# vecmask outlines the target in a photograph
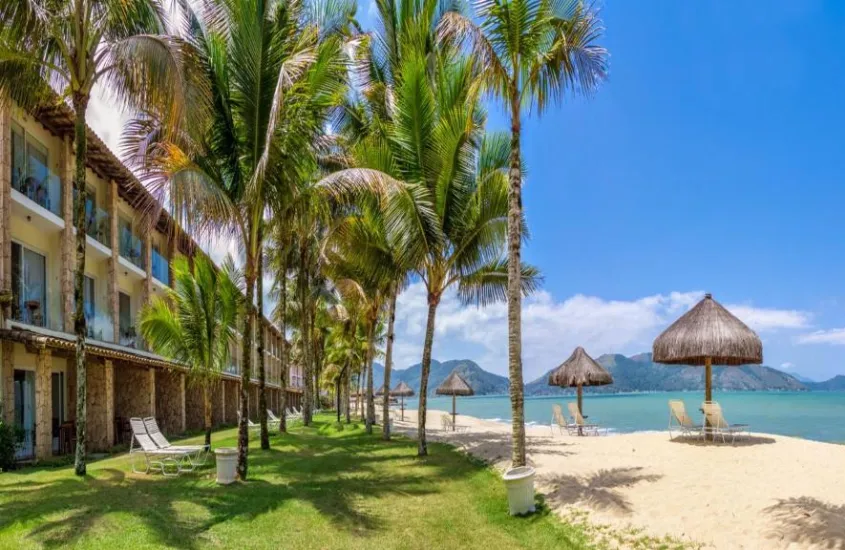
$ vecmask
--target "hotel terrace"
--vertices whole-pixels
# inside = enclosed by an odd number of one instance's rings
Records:
[[[21,461],[74,452],[76,401],[75,338],[73,334],[75,239],[73,219],[73,114],[65,105],[42,108],[31,114],[10,102],[0,108],[0,287],[4,298],[0,331],[0,388],[5,419],[23,428],[26,437],[17,454]],[[129,442],[128,418],[155,416],[166,433],[174,434],[203,428],[202,390],[189,382],[185,368],[147,350],[137,330],[137,314],[152,296],[162,295],[172,279],[171,259],[201,253],[197,245],[160,208],[155,225],[148,222],[152,197],[89,128],[86,213],[86,268],[84,308],[88,326],[87,368],[88,394],[87,412],[89,452],[104,451],[117,444]],[[213,393],[213,424],[235,424],[239,405],[241,348],[234,345],[232,360]],[[279,414],[281,379],[280,347],[282,334],[265,318],[261,325],[265,332],[268,406]],[[289,368],[287,404],[299,406],[304,382],[299,366]],[[258,386],[254,378],[249,396],[250,417],[257,419]]]

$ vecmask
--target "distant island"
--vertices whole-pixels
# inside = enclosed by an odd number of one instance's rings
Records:
[[[703,369],[699,367],[667,366],[653,363],[651,353],[642,353],[629,357],[619,354],[604,354],[596,360],[613,375],[614,385],[584,389],[589,392],[605,393],[679,391],[704,391]],[[714,389],[732,391],[845,391],[845,375],[838,375],[826,381],[820,382],[809,381],[771,367],[758,365],[747,365],[739,367],[713,367]],[[506,377],[488,372],[471,360],[432,361],[427,394],[433,396],[436,388],[454,368],[473,388],[476,395],[506,395],[509,390],[509,382]],[[548,386],[548,376],[552,369],[525,385],[525,396],[546,396],[566,394],[572,390]],[[392,370],[391,387],[403,381],[419,393],[421,367],[419,363],[406,368]],[[382,365],[374,364],[374,389],[383,385],[384,369]]]

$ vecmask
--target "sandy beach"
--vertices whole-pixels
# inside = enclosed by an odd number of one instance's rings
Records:
[[[629,532],[638,531],[657,538],[670,537],[705,549],[845,549],[845,446],[781,436],[754,433],[745,441],[729,444],[707,444],[689,439],[670,441],[667,432],[581,437],[553,434],[548,425],[528,427],[528,460],[537,470],[537,489],[556,512],[567,518],[586,518],[591,526]],[[501,469],[510,465],[510,425],[459,415],[458,423],[469,428],[465,433],[447,433],[440,429],[442,411],[430,410],[427,422],[430,440],[449,442]],[[396,429],[414,436],[417,412],[405,410],[405,422],[396,421]]]

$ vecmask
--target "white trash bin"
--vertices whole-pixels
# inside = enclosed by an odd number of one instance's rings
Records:
[[[236,479],[237,453],[237,449],[233,448],[219,448],[215,449],[217,473],[217,483],[225,485],[233,483]]]
[[[510,515],[523,515],[535,512],[534,491],[534,482],[535,472],[534,468],[527,466],[510,469],[502,476],[507,489],[508,497],[509,511]]]

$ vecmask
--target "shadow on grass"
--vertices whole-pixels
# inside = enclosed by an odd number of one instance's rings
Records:
[[[811,497],[781,499],[775,504],[763,510],[771,516],[775,524],[768,535],[772,538],[803,546],[816,545],[821,548],[845,548],[845,506],[824,502]]]
[[[642,468],[634,468],[624,468],[602,469],[587,477],[564,475],[544,476],[540,481],[552,489],[546,493],[546,498],[555,506],[573,504],[579,502],[598,510],[607,510],[627,514],[633,512],[629,500],[618,489],[631,487],[642,482],[653,482],[658,480],[663,476],[642,473]]]
[[[263,451],[250,444],[250,481],[225,487],[215,485],[213,466],[172,478],[131,473],[128,457],[118,458],[117,467],[110,465],[89,469],[90,476],[76,479],[70,469],[45,471],[44,475],[57,478],[49,481],[25,480],[0,485],[0,532],[13,525],[37,525],[25,535],[48,548],[72,546],[108,515],[123,513],[139,519],[159,543],[182,548],[198,548],[208,545],[202,535],[218,524],[239,518],[249,520],[280,508],[295,500],[309,504],[337,527],[361,537],[385,528],[379,515],[360,505],[361,498],[403,497],[425,495],[437,491],[437,481],[462,477],[482,467],[451,453],[419,460],[415,456],[416,443],[405,440],[386,442],[352,429],[327,437],[330,432],[324,423],[317,422],[313,428],[298,428],[294,434],[272,436],[273,449]],[[182,518],[179,511],[187,504],[200,511],[199,517]]]

